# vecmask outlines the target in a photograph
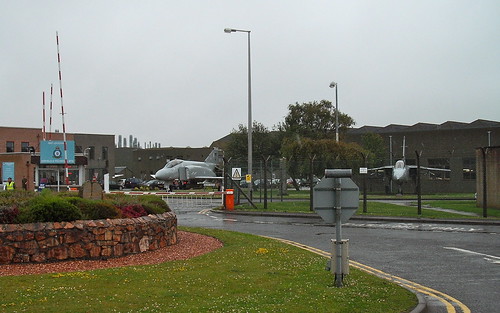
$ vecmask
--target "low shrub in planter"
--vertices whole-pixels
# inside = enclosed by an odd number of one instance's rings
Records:
[[[23,210],[18,217],[18,222],[23,223],[50,222],[72,221],[77,220],[82,218],[82,213],[76,206],[63,199],[55,197],[42,197],[38,199],[33,206],[28,209]]]
[[[80,219],[96,219],[131,218],[143,216],[150,214],[159,214],[171,211],[166,202],[159,197],[153,195],[137,196],[132,196],[121,194],[105,194],[104,201],[85,199],[77,196],[73,193],[67,192],[54,192],[49,189],[45,189],[40,192],[17,190],[6,192],[0,192],[0,224],[43,222],[70,221]]]
[[[167,203],[159,197],[154,195],[144,195],[140,197],[142,204],[142,205],[148,214],[159,214],[171,211]]]
[[[37,195],[35,192],[22,190],[14,190],[12,191],[0,192],[0,224],[15,223],[20,212],[20,208],[25,206]]]
[[[78,197],[67,198],[68,202],[69,202],[79,208],[82,213],[82,219],[92,219],[94,220],[99,219],[112,219],[121,217],[121,213],[120,209],[108,201],[102,201],[86,199]]]
[[[135,218],[143,216],[148,215],[148,214],[141,204],[132,204],[131,205],[127,205],[120,208],[121,209],[122,217],[127,218]]]
[[[15,205],[11,205],[13,206],[0,207],[0,224],[7,224],[14,223],[14,222],[19,214],[19,210],[17,206]]]

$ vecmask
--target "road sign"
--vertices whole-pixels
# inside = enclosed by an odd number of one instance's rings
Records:
[[[241,168],[232,168],[232,175],[231,175],[233,180],[241,180],[242,176],[241,178]]]
[[[341,210],[340,218],[341,222],[345,222],[355,213],[359,206],[359,187],[349,178],[323,178],[313,189],[313,210],[328,223],[336,223],[336,199],[339,203],[337,204]],[[335,198],[339,196],[339,200]]]

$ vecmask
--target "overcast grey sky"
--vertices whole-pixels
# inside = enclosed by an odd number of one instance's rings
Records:
[[[163,146],[207,146],[247,121],[247,35],[243,33],[223,33],[226,27],[251,30],[253,118],[270,128],[284,119],[289,104],[325,99],[335,101],[334,90],[329,88],[330,81],[338,82],[339,110],[353,117],[357,127],[365,125],[384,126],[390,124],[441,123],[450,120],[468,123],[477,119],[500,120],[500,0],[430,0],[408,1],[393,0],[263,1],[218,0],[148,1],[17,1],[0,0],[0,87],[1,103],[0,126],[42,127],[42,91],[49,93],[50,83],[55,84],[53,127],[62,130],[55,33],[59,32],[66,128],[67,132],[110,134],[137,137],[140,143],[159,142]],[[47,123],[49,99],[47,94]]]

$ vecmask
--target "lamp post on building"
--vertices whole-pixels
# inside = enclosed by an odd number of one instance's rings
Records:
[[[251,88],[251,63],[250,50],[251,52],[250,45],[250,30],[243,30],[228,28],[224,28],[224,32],[228,33],[237,32],[242,32],[247,33],[248,37],[248,97],[248,173],[250,176],[250,181],[247,181],[249,185],[248,190],[249,194],[249,198],[252,199],[252,111]]]
[[[331,88],[335,88],[335,129],[336,141],[338,144],[339,140],[339,128],[338,123],[339,125],[338,116],[338,95],[337,97],[338,89],[338,84],[334,82],[331,82],[329,87]]]

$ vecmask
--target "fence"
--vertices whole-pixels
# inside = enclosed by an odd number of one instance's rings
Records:
[[[159,196],[172,208],[185,208],[208,207],[214,207],[223,206],[223,196],[226,192],[200,192],[202,191],[194,192],[153,192],[128,191],[124,192],[120,192],[120,193],[132,195],[145,195],[149,194]]]

